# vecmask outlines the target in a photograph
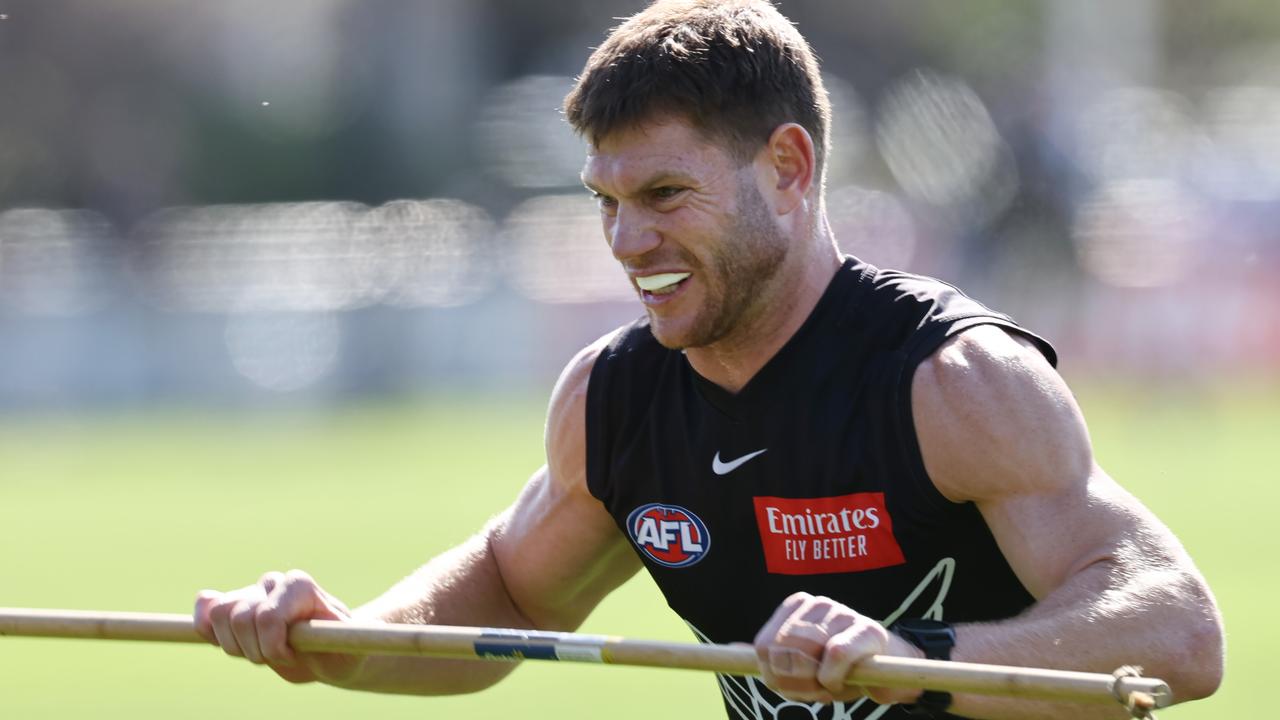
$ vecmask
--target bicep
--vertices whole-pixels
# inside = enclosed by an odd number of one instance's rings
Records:
[[[592,365],[606,337],[578,355],[565,370],[554,389],[548,414],[546,436],[547,464],[538,470],[498,523],[491,540],[501,576],[515,605],[538,628],[563,630],[576,628],[604,596],[630,578],[640,568],[640,562],[600,501],[588,492],[586,473],[586,391]]]
[[[543,466],[530,480],[515,503],[507,511],[492,539],[494,554],[505,586],[517,608],[539,629],[572,630],[578,626],[605,595],[623,583],[639,569],[639,561],[601,504],[583,490],[581,494],[563,488]]]
[[[1096,464],[1081,411],[1060,376],[1037,351],[994,327],[978,327],[953,339],[919,368],[913,382],[913,410],[925,468],[942,494],[955,501],[972,501],[978,507],[1012,569],[1033,595],[1040,599],[1092,564],[1130,561],[1135,552],[1173,560],[1180,547],[1159,521]]]

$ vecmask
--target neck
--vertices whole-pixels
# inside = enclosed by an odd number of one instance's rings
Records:
[[[751,314],[753,319],[711,345],[687,349],[684,354],[699,375],[732,393],[740,391],[750,380],[797,332],[814,309],[843,262],[827,222],[821,222],[802,247],[804,252],[795,253],[794,261],[785,263],[757,300],[759,311]]]

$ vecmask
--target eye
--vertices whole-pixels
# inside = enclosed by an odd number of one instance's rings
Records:
[[[592,192],[593,199],[597,202],[601,209],[608,210],[615,208],[617,204],[617,200],[610,196],[597,192]]]
[[[651,196],[655,199],[661,201],[669,200],[677,196],[684,191],[684,188],[677,186],[661,186],[650,191]]]

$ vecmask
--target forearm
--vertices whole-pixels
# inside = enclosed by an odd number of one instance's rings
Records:
[[[492,525],[465,543],[437,557],[372,601],[354,610],[355,619],[399,623],[531,628],[531,624],[513,604],[505,587],[489,543]],[[427,695],[460,694],[478,691],[493,685],[514,669],[514,663],[480,663],[472,661],[388,656],[369,656],[352,677],[337,684],[344,688],[380,692]]]
[[[1125,570],[1120,563],[1111,560],[1095,563],[1018,617],[1001,622],[958,625],[954,659],[958,661],[1077,670],[1108,673],[1123,665],[1141,665],[1145,674],[1168,681],[1177,700],[1193,699],[1212,693],[1219,681],[1222,661],[1220,618],[1207,588],[1197,573],[1173,566]],[[951,713],[989,720],[1127,718],[1120,705],[1079,705],[1031,702],[971,695],[955,695]]]

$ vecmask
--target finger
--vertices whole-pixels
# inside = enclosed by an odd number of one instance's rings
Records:
[[[214,601],[209,609],[209,616],[211,628],[217,642],[224,652],[234,657],[244,657],[230,625],[229,616],[236,600],[233,594],[228,593]]]
[[[298,663],[297,658],[287,639],[289,626],[291,621],[287,610],[280,605],[280,598],[274,595],[257,608],[255,621],[260,649],[265,660],[274,667],[295,667]]]
[[[767,684],[784,698],[792,701],[829,703],[833,699],[830,693],[815,681],[819,662],[803,651],[788,647],[775,647],[770,650],[768,673],[761,673]]]
[[[762,626],[755,637],[753,642],[756,652],[759,671],[766,684],[776,688],[778,684],[778,678],[773,674],[770,652],[779,631],[788,618],[812,596],[804,592],[797,592],[787,597],[778,607],[770,618]]]
[[[351,614],[346,605],[322,588],[309,574],[304,571],[295,569],[286,574],[285,581],[288,585],[307,589],[308,594],[312,596],[315,601],[311,609],[313,619],[336,620],[348,619]]]
[[[862,616],[846,606],[833,602],[829,612],[820,624],[825,629],[828,639],[855,624]]]
[[[324,591],[306,572],[296,570],[274,579],[274,588],[259,608],[257,618],[258,638],[262,652],[268,662],[286,667],[298,666],[297,654],[288,643],[288,629],[296,621],[309,619],[342,620],[350,616],[344,605]]]
[[[259,580],[259,585],[267,596],[254,610],[254,622],[259,648],[265,661],[270,664],[291,667],[296,666],[296,657],[287,643],[287,635],[288,625],[291,620],[281,609],[280,600],[285,590],[286,578],[283,573],[276,571],[268,571]],[[273,667],[279,675],[280,670]]]
[[[797,592],[785,599],[774,612],[770,618],[761,628],[754,639],[753,644],[760,648],[771,643],[780,628],[793,612],[813,596],[803,592]],[[763,650],[760,655],[762,661],[766,660]]]
[[[259,643],[256,626],[256,616],[258,604],[251,599],[246,598],[236,602],[229,614],[229,623],[233,634],[244,657],[257,665],[265,662]]]
[[[296,654],[288,642],[288,629],[292,623],[317,616],[316,611],[319,589],[308,575],[291,572],[288,576],[280,575],[273,590],[261,608],[258,615],[261,648],[265,657],[271,662],[287,668],[299,665]]]
[[[863,618],[847,628],[831,637],[825,645],[820,666],[817,672],[817,679],[820,684],[835,696],[856,697],[864,693],[859,689],[852,689],[846,685],[846,680],[853,666],[869,657],[884,651],[888,643],[888,633],[882,626],[867,619]]]
[[[800,648],[815,658],[821,657],[822,649],[830,635],[826,625],[826,618],[838,607],[830,598],[816,596],[809,598],[786,619],[773,638],[772,644]]]
[[[261,576],[258,583],[266,594],[270,594],[276,587],[284,581],[285,577],[283,573],[276,571],[268,571]]]
[[[213,631],[209,613],[211,607],[222,594],[213,590],[205,589],[198,592],[193,611],[193,625],[196,632],[207,641],[214,645],[219,644]]]
[[[795,700],[827,702],[829,698],[825,689],[817,683],[816,676],[821,652],[828,634],[824,623],[834,604],[829,598],[805,595],[783,620],[771,637],[766,637],[761,648],[766,658],[761,663],[761,673],[767,683],[785,697]]]
[[[769,670],[778,678],[797,679],[810,679],[815,677],[819,666],[819,661],[809,654],[796,648],[783,646],[771,647],[768,654]]]

